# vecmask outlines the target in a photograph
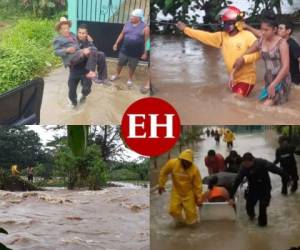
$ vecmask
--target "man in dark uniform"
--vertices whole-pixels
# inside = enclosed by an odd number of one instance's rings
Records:
[[[239,185],[240,185],[245,177],[247,178],[248,182],[248,189],[245,196],[246,200],[246,211],[251,221],[255,218],[255,205],[259,200],[259,207],[258,226],[267,226],[267,208],[269,205],[271,198],[271,190],[272,188],[269,173],[270,172],[280,175],[284,184],[287,178],[284,172],[274,164],[264,159],[259,158],[255,158],[252,154],[248,152],[242,157],[242,161],[241,168],[235,180],[231,194],[231,199],[230,203],[233,203],[233,198]]]
[[[295,146],[289,144],[289,139],[285,136],[281,136],[278,141],[279,143],[279,147],[276,151],[276,158],[274,162],[274,164],[276,164],[280,163],[281,168],[285,173],[288,177],[288,181],[292,181],[291,190],[289,190],[293,193],[297,190],[298,186],[298,178],[299,180],[296,160],[294,155],[295,153],[300,154],[296,150]],[[288,192],[287,187],[287,183],[285,183],[282,187],[282,194],[287,195]]]

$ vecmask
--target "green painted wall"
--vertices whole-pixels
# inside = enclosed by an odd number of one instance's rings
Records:
[[[115,13],[119,12],[121,17],[123,13],[126,6],[123,4],[125,0],[68,0],[68,17],[72,22],[72,31],[76,33],[77,27],[77,21],[81,20],[82,21],[109,22],[112,17],[113,17]],[[132,1],[132,6],[135,1]]]

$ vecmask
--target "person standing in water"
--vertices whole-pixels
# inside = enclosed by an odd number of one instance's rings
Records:
[[[278,30],[277,34],[286,40],[289,46],[290,68],[290,73],[292,81],[294,84],[299,85],[300,83],[300,47],[298,43],[292,36],[294,29],[294,25],[290,20],[282,19],[278,22]],[[262,37],[262,33],[261,30],[255,28],[245,23],[244,24],[244,28],[250,31],[256,36],[260,38]]]
[[[27,175],[28,181],[33,182],[33,167],[31,166],[30,165],[27,169]]]
[[[190,28],[185,24],[179,21],[177,24],[178,29],[184,32],[188,36],[197,40],[205,44],[222,50],[222,54],[228,71],[230,74],[233,70],[235,61],[239,58],[244,55],[247,50],[255,43],[256,37],[250,32],[242,29],[241,21],[243,18],[242,12],[237,8],[233,6],[229,6],[219,13],[221,20],[224,25],[224,31],[216,32],[209,32]],[[259,59],[259,53],[248,55],[244,56],[245,63],[242,66],[241,70],[236,73],[228,84],[232,92],[240,96],[247,97],[251,92],[256,82],[256,74],[255,61]]]
[[[227,144],[227,147],[228,149],[232,149],[233,147],[233,142],[235,139],[234,133],[231,130],[227,129],[224,134],[223,138],[224,142],[228,143]]]
[[[207,138],[210,137],[210,131],[207,127],[206,132]]]
[[[242,159],[240,155],[234,150],[231,150],[228,156],[226,157],[225,162],[225,171],[228,172],[233,173],[237,173],[239,172]]]
[[[264,227],[262,226],[267,226],[267,207],[269,206],[271,198],[271,188],[272,190],[270,175],[269,177],[269,172],[280,175],[283,183],[286,183],[287,178],[284,172],[274,164],[264,159],[259,158],[255,158],[250,152],[243,154],[241,168],[235,180],[230,196],[231,198],[230,203],[233,204],[233,199],[238,187],[242,183],[244,178],[247,178],[248,184],[248,189],[245,196],[246,200],[246,210],[250,220],[255,220],[255,207],[258,201],[259,203],[259,208],[258,225]]]
[[[220,140],[220,135],[217,129],[215,132],[214,138],[217,146],[218,144],[219,146]]]
[[[265,86],[262,91],[260,96],[260,100],[264,102],[265,105],[269,106],[282,104],[288,101],[288,99],[290,92],[291,81],[289,71],[289,65],[290,61],[289,54],[289,49],[287,41],[281,37],[277,35],[278,25],[277,21],[275,16],[270,15],[265,17],[264,17],[261,23],[261,27],[262,37],[258,40],[246,51],[245,55],[250,55],[253,53],[261,52],[260,53],[265,63],[265,69],[266,69],[264,78]],[[235,63],[233,72],[238,72],[245,63],[244,57],[240,57]]]
[[[18,165],[12,165],[11,168],[11,172],[13,176],[19,176],[21,173],[18,171],[17,166]]]
[[[202,192],[202,179],[198,168],[193,162],[193,154],[192,150],[188,149],[180,153],[179,158],[172,159],[167,162],[162,168],[160,172],[159,181],[159,186],[158,190],[161,195],[165,190],[165,185],[170,174],[172,177],[172,190],[169,208],[170,215],[174,218],[176,222],[183,223],[188,225],[192,225],[196,223],[198,218],[197,203],[201,200]]]
[[[88,48],[80,49],[78,41],[76,35],[70,31],[71,21],[67,20],[65,17],[61,17],[59,22],[56,24],[55,28],[59,35],[55,38],[53,43],[55,56],[56,55],[62,58],[65,68],[69,67],[70,71],[69,75],[68,84],[69,91],[68,92],[69,99],[71,102],[72,108],[76,108],[78,102],[83,103],[86,99],[86,97],[90,94],[92,82],[91,79],[96,77],[96,70],[97,58],[95,53]],[[82,89],[81,98],[77,101],[77,88],[80,81],[81,81]]]
[[[216,151],[212,150],[213,149],[209,150],[207,155],[205,158],[205,164],[208,169],[208,171],[209,175],[210,175],[224,171],[225,167],[224,161],[224,157],[220,154],[215,152]]]
[[[288,138],[285,136],[280,136],[278,142],[280,147],[276,149],[276,158],[274,162],[274,164],[276,164],[280,163],[281,168],[289,178],[289,181],[293,182],[292,183],[290,192],[293,193],[298,189],[298,182],[299,178],[298,174],[297,163],[294,155],[295,153],[299,154],[299,153],[294,146],[290,144]],[[287,195],[288,191],[287,182],[283,183],[282,190],[282,194]]]

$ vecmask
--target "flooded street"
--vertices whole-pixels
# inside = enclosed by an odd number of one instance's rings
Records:
[[[300,123],[300,117],[299,107],[300,103],[300,87],[295,86],[292,90],[289,102],[279,107],[266,107],[258,102],[258,96],[263,85],[264,63],[260,60],[257,64],[257,82],[256,86],[248,98],[242,98],[234,97],[225,83],[229,80],[220,50],[202,44],[196,41],[183,36],[178,37],[165,35],[163,36],[153,35],[152,40],[151,65],[151,72],[152,82],[155,89],[155,96],[165,99],[171,103],[178,111],[183,124],[287,124]],[[294,35],[299,42],[300,39],[300,31],[297,31]]]
[[[130,185],[120,188],[108,188],[98,191],[71,191],[63,189],[53,189],[41,192],[14,192],[0,191],[0,226],[6,229],[10,234],[0,236],[0,241],[15,250],[39,250],[43,249],[56,250],[74,250],[91,249],[95,250],[106,249],[124,249],[128,250],[137,249],[145,250],[149,249],[149,189]]]
[[[120,79],[112,83],[112,86],[105,86],[93,83],[91,93],[84,104],[80,105],[74,109],[70,108],[68,97],[68,86],[67,84],[69,71],[61,67],[55,70],[48,76],[44,78],[45,82],[43,101],[41,109],[41,124],[108,124],[119,124],[123,114],[128,106],[133,102],[145,96],[140,93],[140,87],[146,82],[147,74],[147,66],[141,64],[137,69],[134,79],[134,86],[129,90],[126,84],[128,73],[128,68],[124,67]],[[108,61],[108,68],[109,76],[115,73],[116,62]],[[78,95],[80,92],[80,86],[77,91]]]
[[[167,214],[169,197],[171,188],[171,182],[167,183],[167,192],[160,196],[155,192],[151,192],[150,200],[151,202],[151,246],[154,249],[175,250],[183,249],[187,250],[192,249],[198,249],[213,250],[217,249],[228,250],[236,249],[255,250],[287,250],[294,246],[300,246],[299,232],[300,230],[300,192],[285,197],[281,195],[281,179],[276,175],[270,174],[272,182],[272,198],[271,203],[268,209],[269,223],[268,227],[264,228],[259,228],[256,223],[249,222],[244,208],[245,202],[243,198],[238,199],[238,217],[236,221],[203,221],[195,228],[175,228],[171,217]],[[234,148],[241,155],[247,151],[251,151],[255,157],[262,157],[271,161],[275,160],[276,137],[272,131],[263,133],[243,134],[237,134]],[[207,176],[207,169],[204,164],[204,159],[209,149],[213,149],[224,156],[228,156],[228,151],[224,142],[221,142],[217,147],[213,138],[207,138],[194,147],[195,153],[195,161],[199,168],[202,177]],[[173,157],[178,155],[177,149],[172,155]],[[297,156],[298,166],[299,170],[300,158]],[[242,190],[238,190],[238,195],[242,196]],[[152,186],[156,184],[152,180]]]

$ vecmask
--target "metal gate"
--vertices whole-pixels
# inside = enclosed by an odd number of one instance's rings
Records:
[[[101,51],[102,51],[109,57],[117,57],[118,53],[113,51],[112,48],[125,23],[129,20],[130,14],[133,9],[139,8],[144,10],[146,23],[149,17],[149,0],[69,0],[68,7],[68,12],[69,18],[73,23],[72,31],[75,33],[78,26],[84,23],[88,26],[89,34],[94,38],[96,47]]]

